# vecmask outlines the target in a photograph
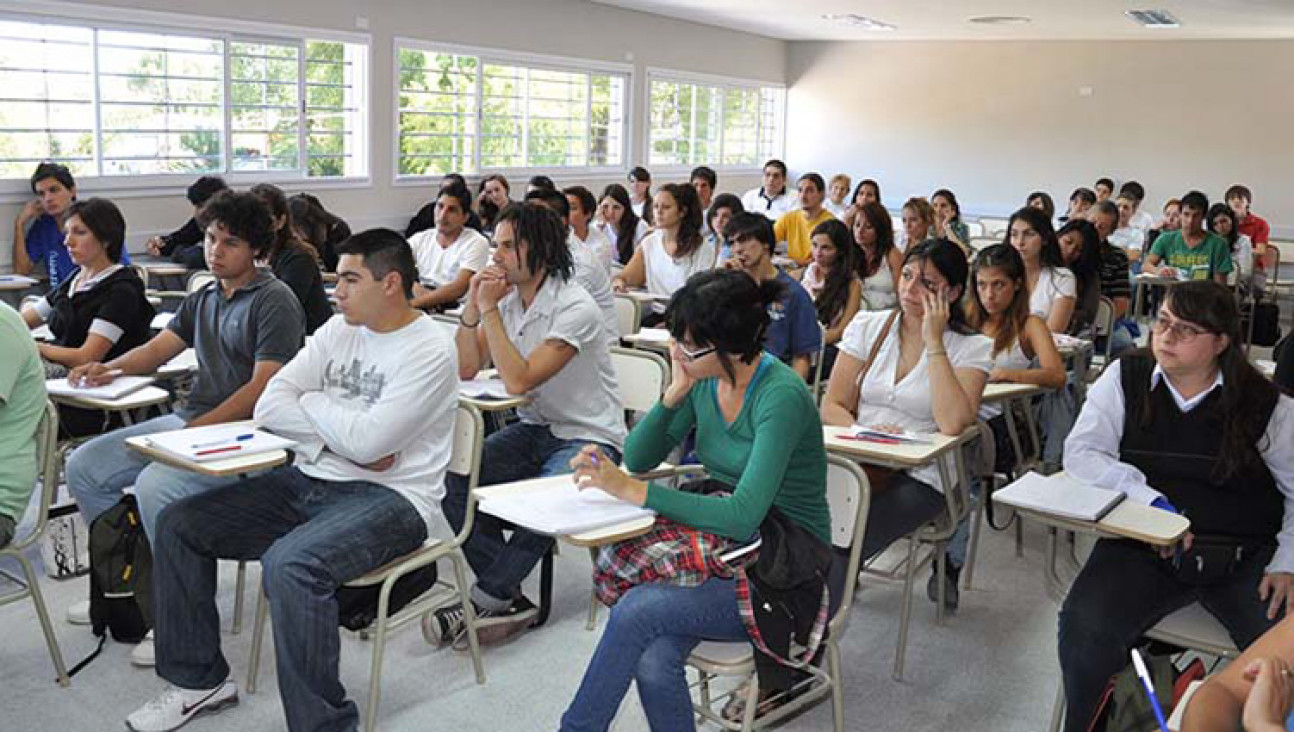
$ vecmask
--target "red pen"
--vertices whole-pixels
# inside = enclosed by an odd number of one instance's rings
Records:
[[[242,449],[242,446],[238,445],[232,445],[228,446],[205,450],[194,453],[195,457],[199,457],[233,451],[237,451]]]

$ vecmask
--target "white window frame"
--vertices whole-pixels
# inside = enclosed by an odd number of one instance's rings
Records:
[[[400,175],[400,50],[407,50],[476,57],[478,61],[476,87],[477,136],[473,148],[473,155],[477,163],[475,171],[466,175],[472,179],[494,174],[523,178],[541,171],[552,178],[562,180],[581,180],[596,176],[621,176],[631,169],[631,144],[634,128],[634,66],[627,64],[542,54],[534,54],[439,42],[396,36],[392,46],[392,157],[392,184],[397,187],[423,186],[441,179],[440,175]],[[485,167],[480,165],[482,145],[480,131],[483,103],[484,66],[491,64],[518,65],[532,68],[572,73],[622,75],[624,79],[623,120],[625,125],[621,137],[620,164],[608,166],[532,167]]]
[[[368,187],[373,180],[372,98],[374,77],[372,36],[368,34],[232,19],[113,7],[111,20],[103,19],[104,7],[42,0],[7,0],[0,12],[0,20],[140,33],[166,33],[223,40],[227,66],[230,42],[274,42],[300,45],[300,105],[306,104],[304,74],[306,41],[340,42],[362,46],[364,68],[355,85],[363,84],[364,101],[357,116],[357,153],[363,156],[365,174],[345,177],[308,177],[304,165],[306,147],[302,146],[298,154],[304,166],[292,171],[228,171],[232,158],[229,135],[232,105],[225,104],[224,123],[220,133],[223,141],[226,171],[209,173],[222,176],[232,186],[243,187],[263,182],[286,185],[302,190],[316,190]],[[115,198],[132,198],[171,195],[185,190],[195,179],[195,173],[164,173],[143,175],[77,175],[77,184],[80,191],[108,194]],[[0,204],[24,203],[31,199],[29,182],[24,179],[0,179]],[[226,67],[224,76],[225,102],[230,99],[230,77]],[[307,134],[303,125],[298,134]]]
[[[653,173],[686,173],[695,167],[704,165],[721,172],[740,173],[760,172],[765,159],[750,165],[723,164],[726,107],[725,94],[721,94],[718,107],[719,151],[715,161],[698,161],[694,164],[653,164],[649,162],[652,148],[651,90],[653,82],[680,83],[694,85],[717,86],[724,92],[728,89],[737,89],[756,92],[762,97],[763,89],[776,89],[782,92],[781,107],[778,111],[779,127],[776,131],[777,139],[773,140],[773,147],[769,159],[782,159],[785,153],[787,92],[785,84],[749,79],[676,70],[659,67],[648,67],[643,92],[643,103],[645,108],[643,143],[640,158]]]

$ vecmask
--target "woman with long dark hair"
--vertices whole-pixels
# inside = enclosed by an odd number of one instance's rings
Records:
[[[860,256],[856,258],[857,272],[863,288],[863,310],[889,310],[897,304],[897,287],[903,262],[903,254],[895,244],[892,220],[887,210],[877,202],[869,202],[860,207],[851,227],[854,241],[858,248]]]
[[[843,222],[833,219],[818,224],[811,233],[812,260],[801,276],[801,284],[813,299],[818,321],[824,328],[824,347],[822,374],[829,375],[837,354],[836,345],[860,308],[862,300],[862,282],[858,279],[855,258],[860,254]]]
[[[299,193],[288,199],[288,208],[291,215],[293,227],[298,238],[315,249],[321,256],[325,271],[335,272],[339,257],[336,252],[336,248],[351,236],[351,229],[345,221],[328,211],[316,196],[306,193]]]
[[[1125,500],[1185,516],[1192,524],[1180,547],[1160,550],[1133,540],[1099,539],[1060,610],[1059,654],[1067,703],[1066,731],[1086,731],[1110,677],[1127,666],[1128,652],[1146,630],[1171,613],[1197,601],[1226,628],[1232,641],[1243,650],[1294,608],[1294,486],[1294,402],[1258,372],[1243,354],[1240,318],[1234,296],[1226,286],[1210,281],[1193,281],[1168,288],[1153,324],[1150,348],[1128,353],[1108,366],[1089,391],[1080,416],[1065,445],[1064,466],[1069,476],[1124,494]]]
[[[731,257],[731,243],[723,233],[729,221],[737,215],[745,212],[740,197],[729,193],[723,193],[715,196],[710,208],[705,214],[705,222],[708,232],[707,239],[716,251],[716,267],[723,264]]]
[[[1031,312],[1044,320],[1053,333],[1067,333],[1075,306],[1078,283],[1073,275],[1064,265],[1057,238],[1050,219],[1039,209],[1026,206],[1012,214],[1003,242],[1016,248],[1024,259],[1029,287]]]
[[[634,213],[627,190],[619,184],[610,184],[604,190],[598,206],[598,221],[594,223],[611,242],[620,264],[625,265],[630,261],[640,242],[648,233],[650,227]]]
[[[510,198],[510,186],[506,177],[500,174],[492,174],[483,177],[478,187],[477,206],[481,223],[481,233],[487,236],[492,235],[500,213],[512,202]]]
[[[1249,288],[1254,272],[1254,246],[1251,239],[1240,232],[1236,215],[1227,203],[1220,202],[1212,205],[1208,211],[1206,221],[1208,230],[1222,238],[1227,243],[1238,274],[1238,282],[1245,288]]]
[[[259,184],[252,187],[249,192],[260,200],[269,210],[275,231],[274,241],[265,254],[265,259],[274,275],[290,287],[305,311],[306,333],[311,334],[331,317],[333,313],[322,279],[319,253],[315,248],[299,239],[295,233],[292,216],[283,191],[273,184]]]
[[[931,236],[949,239],[965,249],[969,248],[969,229],[962,219],[960,206],[954,193],[948,189],[938,189],[931,197],[930,201],[934,214],[934,231]]]
[[[645,237],[622,272],[613,281],[613,287],[618,291],[646,287],[647,291],[660,295],[671,295],[683,286],[693,274],[714,267],[716,255],[712,246],[702,237],[700,199],[692,185],[671,183],[661,186],[653,200],[656,228]],[[656,302],[652,304],[653,315],[648,316],[649,321],[660,322],[665,310],[664,303]]]
[[[1078,219],[1067,222],[1056,234],[1064,265],[1076,277],[1076,304],[1068,332],[1079,337],[1089,337],[1099,306],[1101,294],[1101,266],[1100,237],[1094,225],[1089,221]]]

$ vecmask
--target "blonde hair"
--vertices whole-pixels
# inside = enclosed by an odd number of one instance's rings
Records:
[[[925,222],[929,226],[933,226],[935,221],[935,216],[933,208],[927,199],[923,197],[912,197],[905,202],[902,208],[904,211],[910,209]]]
[[[839,182],[843,182],[847,190],[852,187],[851,177],[846,174],[840,173],[831,177],[829,181],[829,186],[833,186]]]

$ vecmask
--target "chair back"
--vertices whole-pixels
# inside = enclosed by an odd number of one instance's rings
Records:
[[[615,370],[622,406],[626,410],[637,412],[648,412],[659,402],[670,382],[670,367],[662,357],[656,354],[641,350],[612,347],[611,352],[612,363]]]
[[[964,221],[967,231],[969,237],[981,237],[985,236],[985,228],[983,223],[979,221]]]
[[[474,522],[477,501],[474,492],[478,485],[484,438],[484,420],[480,411],[474,406],[460,401],[457,406],[452,437],[452,451],[447,471],[467,479],[468,502],[464,523],[454,540],[455,546],[461,546],[470,535]]]
[[[15,538],[8,546],[4,547],[5,551],[20,553],[40,538],[48,522],[50,508],[56,498],[59,482],[58,448],[57,443],[59,419],[57,410],[54,404],[47,399],[42,417],[34,435],[37,447],[38,474],[41,481],[41,496],[35,526],[27,535]]]
[[[830,633],[838,639],[848,624],[862,557],[862,551],[871,499],[871,488],[867,476],[858,464],[834,455],[829,455],[827,469],[827,499],[831,516],[831,532],[832,544],[838,549],[848,549],[848,561],[842,600],[830,623]]]
[[[819,350],[813,358],[810,390],[813,395],[816,402],[820,402],[820,390],[822,383],[826,349],[826,326],[819,323],[820,335],[820,345]]]
[[[641,307],[638,301],[623,294],[615,294],[614,301],[618,324],[619,336],[623,337],[638,333],[641,322]]]
[[[197,291],[207,284],[215,280],[215,275],[208,271],[198,271],[191,274],[188,280],[185,292],[192,293]]]

